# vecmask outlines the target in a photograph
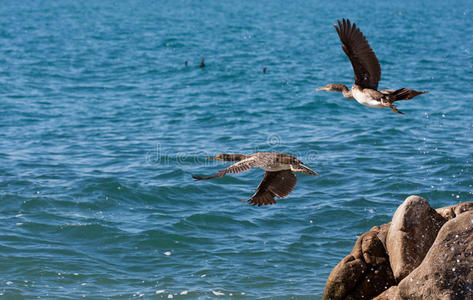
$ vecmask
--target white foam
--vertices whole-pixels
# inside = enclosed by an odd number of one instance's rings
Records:
[[[224,293],[216,291],[212,291],[213,294],[217,296],[221,296],[226,295]]]

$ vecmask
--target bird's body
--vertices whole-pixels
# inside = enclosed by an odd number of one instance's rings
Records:
[[[282,153],[270,152],[258,152],[251,155],[233,154],[221,154],[210,159],[225,161],[238,161],[215,175],[204,177],[192,176],[197,180],[203,180],[217,177],[221,177],[228,173],[238,173],[250,170],[252,168],[260,168],[266,171],[265,175],[258,187],[256,192],[248,202],[258,206],[276,203],[274,197],[282,198],[288,195],[296,185],[297,179],[293,172],[301,172],[308,175],[318,175],[317,173],[306,166],[298,159],[294,156]]]
[[[385,95],[375,90],[369,89],[362,89],[360,86],[354,85],[351,90],[354,99],[359,103],[363,105],[375,108],[381,108],[386,107],[381,103],[380,99]],[[381,94],[381,97],[376,97],[380,95],[375,94]]]
[[[292,164],[297,164],[300,162],[293,156],[289,155],[280,153],[262,152],[258,152],[254,154],[247,157],[240,162],[243,163],[250,163],[254,167],[262,169],[266,171],[275,172],[275,171],[290,170],[292,169]]]
[[[420,94],[427,93],[427,91],[418,91],[405,88],[396,90],[388,89],[377,91],[378,85],[381,78],[381,68],[378,60],[365,37],[357,27],[348,20],[343,19],[342,21],[338,21],[338,26],[334,25],[337,32],[342,43],[342,48],[349,59],[353,67],[355,78],[355,82],[350,91],[344,84],[329,84],[322,88],[316,89],[319,91],[332,91],[341,92],[345,98],[354,99],[361,104],[370,107],[377,108],[390,107],[394,112],[404,114],[398,111],[393,103],[400,100],[408,100]]]

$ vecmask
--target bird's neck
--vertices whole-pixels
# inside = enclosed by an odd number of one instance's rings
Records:
[[[353,98],[351,90],[348,89],[345,85],[341,84],[340,91],[346,99],[347,98]]]
[[[352,92],[343,84],[332,84],[331,91],[339,92],[342,93],[345,98],[353,99]]]

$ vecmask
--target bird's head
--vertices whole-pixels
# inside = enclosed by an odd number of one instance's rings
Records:
[[[344,88],[347,89],[345,85],[341,84],[327,84],[326,86],[321,88],[317,88],[316,91],[327,91],[338,92],[342,92]]]

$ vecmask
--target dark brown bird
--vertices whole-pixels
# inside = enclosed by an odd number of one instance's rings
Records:
[[[375,54],[364,36],[356,25],[348,20],[343,19],[342,21],[338,20],[338,26],[334,25],[341,41],[343,50],[351,62],[354,72],[355,81],[350,91],[344,84],[329,84],[322,88],[318,88],[317,91],[330,91],[341,92],[345,98],[354,99],[361,104],[371,107],[377,108],[390,107],[393,112],[402,114],[393,103],[400,100],[408,100],[418,95],[426,93],[428,91],[419,91],[403,88],[395,90],[389,89],[377,91],[378,85],[381,78],[381,70],[379,62]]]
[[[202,57],[201,62],[199,66],[201,68],[205,68],[205,59],[203,58]]]
[[[205,180],[217,177],[221,177],[229,173],[238,173],[247,171],[253,168],[260,168],[266,171],[263,179],[257,188],[256,193],[247,202],[257,206],[276,204],[274,197],[283,198],[290,194],[298,181],[294,172],[300,172],[309,175],[319,175],[317,173],[306,166],[298,159],[294,156],[282,153],[268,152],[258,152],[251,155],[233,154],[221,154],[215,157],[207,158],[222,161],[237,161],[237,162],[213,175],[206,177],[192,176],[197,180]]]

